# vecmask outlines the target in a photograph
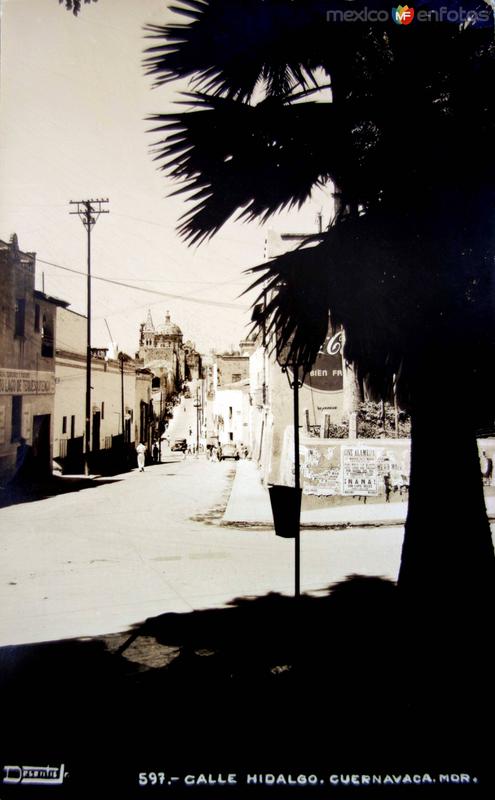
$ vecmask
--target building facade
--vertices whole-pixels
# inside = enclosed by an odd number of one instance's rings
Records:
[[[51,473],[54,429],[55,373],[55,341],[57,329],[57,312],[68,304],[35,289],[36,257],[34,253],[25,253],[19,249],[17,237],[14,233],[9,242],[0,241],[0,283],[1,287],[0,310],[0,482],[5,483],[22,473],[40,476]]]
[[[124,354],[119,358],[109,358],[107,349],[92,348],[91,367],[91,403],[90,450],[94,469],[117,468],[119,463],[109,464],[124,458],[123,450],[131,451],[137,442],[142,440],[150,449],[153,414],[151,403],[151,372],[143,368],[140,362]],[[56,344],[56,374],[54,458],[58,460],[66,472],[81,472],[85,446],[86,361],[87,323],[86,317],[64,307],[60,312]]]
[[[215,365],[216,369],[215,380],[216,387],[222,387],[241,382],[249,379],[249,355],[241,353],[241,351],[230,352],[215,354]]]
[[[248,445],[250,440],[249,425],[250,411],[249,380],[245,380],[217,388],[213,405],[213,412],[219,443],[233,442],[238,445]]]
[[[174,391],[178,391],[186,377],[186,351],[183,345],[183,335],[180,327],[171,321],[169,312],[166,313],[164,323],[155,327],[149,310],[147,319],[140,327],[139,349],[137,355],[145,367],[151,370],[160,387],[167,395],[171,395]],[[156,380],[153,388],[158,385]]]
[[[290,371],[286,375],[268,350],[267,344],[260,332],[250,359],[251,411],[251,449],[253,457],[262,467],[265,482],[278,482],[283,454],[286,431],[293,428],[293,394],[290,384],[294,377]],[[311,439],[328,439],[343,422],[349,406],[348,397],[351,377],[342,357],[343,345],[343,331],[329,329],[325,342],[310,372],[300,377],[302,384],[299,391],[299,424],[302,436]],[[270,259],[298,246],[307,237],[302,234],[285,234],[269,231],[265,245],[265,257]]]
[[[155,326],[150,311],[148,311],[147,320],[140,325],[139,349],[136,355],[141,363],[152,375],[152,399],[156,422],[155,434],[158,439],[165,429],[170,415],[174,400],[182,390],[186,381],[199,380],[202,375],[202,364],[200,355],[191,341],[183,342],[183,333],[179,326],[173,322],[167,310],[163,324]]]

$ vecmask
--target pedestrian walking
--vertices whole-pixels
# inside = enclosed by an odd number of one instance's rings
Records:
[[[482,455],[480,459],[480,464],[483,481],[483,485],[490,485],[493,472],[493,460],[487,456],[486,451],[482,451]]]
[[[137,461],[139,472],[144,472],[146,447],[141,441],[136,447],[137,455]]]
[[[155,464],[158,463],[159,457],[159,447],[157,442],[154,442],[152,453],[153,461]]]
[[[386,503],[390,503],[390,495],[392,490],[392,486],[391,477],[389,473],[385,473],[383,477],[384,477],[384,483],[385,497]]]
[[[21,437],[17,448],[16,457],[16,463],[15,480],[20,483],[24,482],[28,483],[32,480],[33,460],[33,453],[32,448],[27,442],[25,438]]]

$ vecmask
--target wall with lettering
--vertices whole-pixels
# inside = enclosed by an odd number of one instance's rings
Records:
[[[44,371],[18,370],[0,368],[0,395],[53,395],[55,390],[55,377],[53,372]]]
[[[303,385],[311,390],[319,392],[339,392],[343,390],[343,370],[342,355],[343,331],[341,330],[335,333],[330,330],[311,370],[305,374],[303,381]]]

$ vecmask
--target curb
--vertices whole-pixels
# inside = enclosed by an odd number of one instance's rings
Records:
[[[300,525],[300,530],[343,530],[357,528],[403,527],[405,523],[405,519],[392,519],[390,520],[336,521],[308,523],[303,521]],[[259,530],[265,530],[274,532],[274,527],[272,522],[264,521],[232,521],[222,519],[219,525],[222,527],[242,529],[250,529],[255,528]],[[487,514],[488,522],[495,522],[495,514]]]
[[[405,520],[395,520],[352,521],[318,522],[312,523],[304,522],[300,524],[300,530],[331,530],[336,529],[340,530],[354,528],[400,527],[404,525]],[[258,521],[234,521],[222,520],[219,526],[243,529],[244,528],[256,528],[260,530],[274,530],[273,523]]]

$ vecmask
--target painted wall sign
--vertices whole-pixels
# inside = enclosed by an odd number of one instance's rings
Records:
[[[0,395],[50,395],[55,393],[55,378],[54,373],[46,371],[15,370],[0,368]]]
[[[342,391],[343,387],[343,368],[342,355],[343,331],[341,330],[335,333],[330,330],[311,370],[307,373],[304,379],[304,384],[314,390],[324,392],[329,392]]]

